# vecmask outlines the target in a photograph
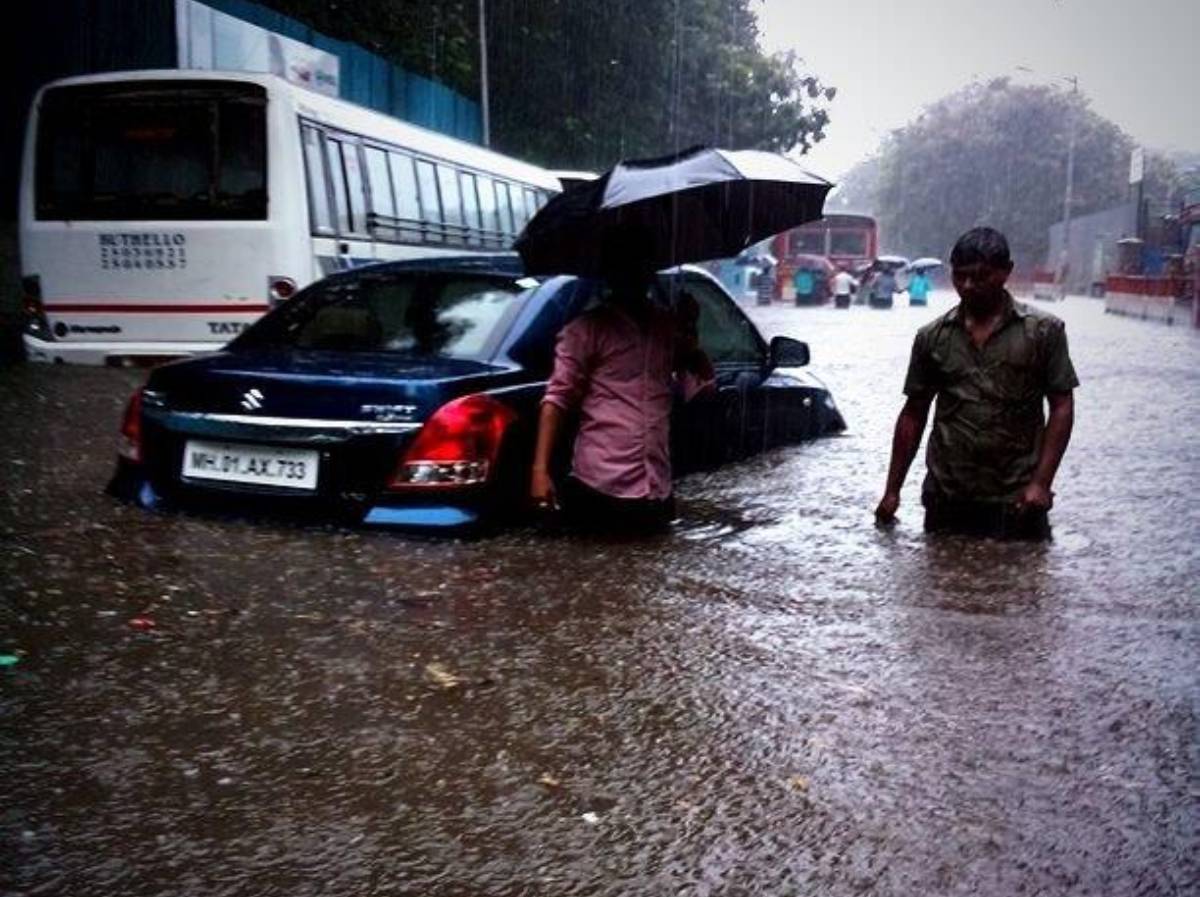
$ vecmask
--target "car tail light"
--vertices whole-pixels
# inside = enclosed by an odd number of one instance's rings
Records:
[[[139,464],[142,459],[142,409],[143,389],[138,388],[130,398],[126,408],[120,429],[120,438],[118,446],[118,454],[128,460]]]
[[[269,304],[273,307],[292,297],[297,292],[297,285],[294,279],[284,276],[268,276],[268,290]]]
[[[27,334],[43,340],[53,340],[52,334],[42,300],[40,277],[34,275],[22,277],[23,306],[25,321],[24,327]]]
[[[485,483],[494,469],[504,433],[516,416],[509,407],[488,396],[476,394],[451,401],[437,410],[424,425],[413,444],[409,447],[388,484],[389,489],[452,487]]]

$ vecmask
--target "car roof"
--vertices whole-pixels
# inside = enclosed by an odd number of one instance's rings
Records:
[[[340,278],[362,273],[402,273],[409,272],[452,273],[457,272],[480,273],[517,277],[525,276],[524,264],[520,256],[514,252],[434,256],[394,261],[378,262],[359,266],[330,274],[329,278]],[[664,269],[656,273],[660,276],[671,276],[683,273],[699,274],[709,279],[713,279],[708,271],[696,265],[686,264]],[[574,278],[578,275],[563,274],[550,276]],[[542,275],[537,278],[542,281],[549,280],[548,276]]]
[[[381,262],[358,266],[329,275],[327,279],[332,280],[350,279],[361,274],[418,273],[469,273],[511,277],[520,277],[524,275],[524,266],[517,253],[497,253],[485,255],[440,256]]]

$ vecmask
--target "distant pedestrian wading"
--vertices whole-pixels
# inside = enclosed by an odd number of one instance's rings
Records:
[[[893,522],[900,503],[901,487],[918,448],[932,402],[937,402],[927,449],[927,472],[922,491],[926,531],[1042,540],[1051,534],[1047,514],[1053,503],[1052,483],[1069,441],[1073,423],[1073,389],[1079,384],[1069,356],[1063,321],[1014,300],[1004,286],[1013,267],[1006,238],[993,228],[979,227],[960,236],[951,253],[952,280],[961,301],[955,308],[918,330],[903,390],[907,398],[896,424],[885,492],[874,513],[881,523]],[[1049,404],[1048,420],[1043,413],[1043,403]]]

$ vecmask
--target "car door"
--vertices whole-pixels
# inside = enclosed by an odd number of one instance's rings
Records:
[[[677,308],[689,296],[695,301],[699,312],[697,327],[700,344],[713,364],[717,390],[696,397],[678,409],[675,418],[673,443],[678,471],[710,467],[760,451],[764,437],[763,395],[761,388],[766,371],[767,347],[753,324],[720,286],[700,273],[686,271],[676,274],[672,284],[673,302]]]

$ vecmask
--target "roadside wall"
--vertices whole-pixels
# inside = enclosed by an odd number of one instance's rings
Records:
[[[1094,286],[1103,284],[1106,277],[1117,269],[1117,240],[1134,235],[1136,231],[1136,203],[1131,201],[1093,214],[1072,218],[1066,282],[1067,292],[1089,294]],[[1058,272],[1063,242],[1063,222],[1058,222],[1049,228],[1049,249],[1046,260],[1046,270]]]

